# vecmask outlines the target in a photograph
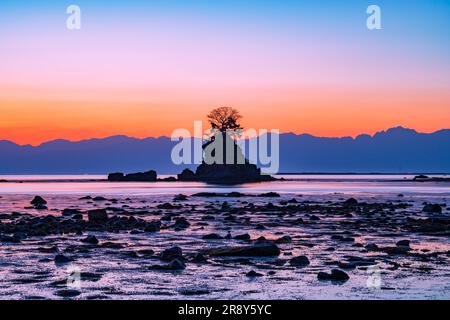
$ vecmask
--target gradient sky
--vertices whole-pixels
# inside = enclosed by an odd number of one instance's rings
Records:
[[[450,1],[426,0],[364,1],[241,0],[229,1],[214,0],[108,1],[81,0],[59,1],[1,0],[0,5],[0,139],[35,144],[57,138],[75,140],[121,134],[139,137],[169,135],[176,128],[192,128],[194,119],[204,120],[209,109],[220,106],[234,106],[244,115],[244,127],[278,129],[282,132],[309,133],[322,136],[354,136],[360,133],[372,133],[400,124],[426,133],[450,126]],[[71,4],[80,5],[82,12],[82,29],[77,31],[66,30],[66,7]],[[369,4],[378,4],[382,11],[382,30],[369,31],[366,27],[366,9]]]

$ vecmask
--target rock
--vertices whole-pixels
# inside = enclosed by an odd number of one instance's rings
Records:
[[[266,192],[268,193],[259,194],[258,197],[280,197],[280,194],[279,194],[275,192]]]
[[[442,213],[442,207],[438,204],[427,204],[423,207],[422,211],[428,213]]]
[[[72,289],[62,289],[64,290],[59,290],[55,293],[57,296],[64,297],[74,297],[80,295],[81,293],[80,291]]]
[[[202,263],[207,262],[207,258],[201,253],[197,253],[193,258],[192,260],[193,262]]]
[[[328,280],[342,282],[349,280],[349,276],[343,271],[338,269],[332,269],[331,272],[331,274],[324,272],[319,272],[317,277],[319,281],[320,280]]]
[[[169,263],[168,268],[171,270],[181,270],[185,269],[185,263],[178,259],[174,259],[176,260],[173,260]]]
[[[21,243],[21,238],[16,235],[12,236],[0,235],[0,242],[13,243]]]
[[[285,236],[281,237],[275,240],[275,243],[278,244],[283,244],[290,243],[292,242],[292,238],[289,236]]]
[[[106,201],[109,200],[104,197],[100,196],[97,196],[91,199],[94,201]]]
[[[247,240],[247,241],[251,239],[250,235],[247,233],[239,235],[238,235],[234,237],[234,239],[239,240]]]
[[[108,221],[108,215],[106,210],[104,209],[95,209],[93,210],[89,210],[88,213],[88,218],[89,222],[102,223],[104,223]]]
[[[414,177],[413,180],[414,181],[420,181],[420,182],[429,180],[431,178],[425,175],[418,175]]]
[[[291,266],[300,267],[306,266],[310,264],[310,263],[309,259],[305,256],[299,256],[292,258],[289,262]]]
[[[67,209],[63,209],[62,214],[64,216],[71,216],[81,214],[83,213],[80,210],[76,209],[65,208]]]
[[[369,251],[378,251],[379,249],[379,248],[376,244],[372,243],[368,243],[365,247],[365,249],[367,249]]]
[[[183,250],[179,247],[177,246],[164,250],[160,255],[160,259],[164,261],[171,261],[175,259],[178,259],[183,260],[182,251]]]
[[[191,196],[196,197],[218,197],[222,195],[217,193],[211,192],[198,192],[200,193],[196,193]]]
[[[227,247],[211,249],[206,252],[212,256],[278,256],[280,253],[280,249],[273,243],[266,241],[267,242],[262,242],[254,244],[255,245],[236,247]]]
[[[176,219],[174,224],[173,225],[174,228],[179,229],[185,229],[189,227],[190,225],[190,224],[187,220],[187,219],[183,217],[180,217]]]
[[[43,205],[36,205],[35,204],[34,209],[39,210],[47,210],[48,208],[47,206]]]
[[[108,175],[108,181],[119,182],[153,182],[157,181],[157,175],[156,171],[152,170],[146,172],[142,172],[132,173],[124,175],[124,174],[119,172],[117,173],[112,173]]]
[[[74,260],[72,260],[72,259],[65,256],[61,254],[59,254],[55,256],[54,261],[55,263],[59,264],[68,263]]]
[[[342,203],[346,206],[354,206],[358,205],[358,201],[354,198],[350,198],[348,199]]]
[[[223,237],[215,233],[210,233],[212,234],[209,234],[202,236],[202,239],[209,240],[216,240],[223,239]]]
[[[174,201],[185,201],[189,198],[185,195],[183,194],[179,194],[174,197]]]
[[[177,179],[180,181],[195,181],[197,180],[197,176],[196,175],[192,170],[188,169],[184,169],[181,174],[179,174],[177,175]]]
[[[397,242],[396,245],[397,247],[401,247],[410,248],[410,241],[408,240],[401,240]]]
[[[225,195],[228,197],[241,197],[245,196],[245,195],[239,192],[231,192]]]
[[[144,232],[156,232],[160,231],[161,226],[161,222],[159,221],[150,221],[152,222],[147,222],[145,228],[144,227]]]
[[[174,271],[181,270],[185,269],[185,263],[178,259],[173,259],[169,264],[163,265],[154,265],[150,267],[150,269],[155,270],[163,270]]]
[[[218,164],[216,163],[210,164],[203,163],[198,166],[195,173],[196,181],[201,181],[209,183],[224,184],[237,184],[251,182],[271,181],[275,179],[268,175],[262,174],[260,169],[256,165],[248,163],[242,164]]]
[[[47,201],[40,196],[35,196],[31,202],[32,205],[37,206],[42,206],[48,203],[47,202]]]
[[[124,247],[122,244],[108,241],[103,243],[102,242],[101,247],[105,248],[114,249],[120,249]]]
[[[81,242],[90,244],[94,244],[95,245],[99,243],[99,241],[94,235],[90,235],[85,238],[81,240]]]
[[[181,207],[177,205],[173,205],[170,203],[165,203],[157,205],[157,208],[160,209],[167,209],[169,210],[174,209],[178,209]]]
[[[246,276],[249,277],[259,277],[263,276],[263,274],[256,272],[253,270],[249,271],[251,272],[246,273]]]

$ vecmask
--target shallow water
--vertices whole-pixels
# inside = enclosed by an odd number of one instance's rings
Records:
[[[410,208],[387,214],[398,214],[400,220],[407,216],[428,218],[428,214],[421,212],[424,200],[448,205],[450,183],[393,182],[399,177],[333,177],[308,177],[311,181],[299,180],[306,177],[289,177],[297,180],[232,186],[213,186],[200,183],[177,183],[169,182],[145,183],[71,182],[43,182],[44,177],[27,178],[38,182],[0,183],[0,214],[15,212],[40,216],[49,214],[59,216],[62,209],[71,207],[85,210],[110,206],[110,202],[96,202],[78,199],[83,195],[114,197],[117,201],[114,206],[125,206],[127,212],[146,210],[148,213],[138,218],[154,220],[175,210],[157,210],[155,206],[160,203],[172,202],[173,194],[183,193],[187,195],[202,191],[215,192],[237,191],[247,194],[275,191],[281,194],[280,198],[245,197],[235,198],[210,198],[190,197],[175,214],[187,218],[192,226],[184,230],[165,229],[159,232],[132,234],[128,232],[111,233],[101,232],[88,232],[83,235],[68,234],[26,238],[20,244],[0,243],[0,299],[15,299],[59,298],[55,292],[68,288],[67,279],[71,270],[92,273],[98,277],[82,279],[75,299],[398,299],[450,299],[449,237],[406,233],[394,224],[386,230],[368,226],[363,229],[352,225],[358,216],[347,218],[331,216],[323,212],[314,212],[321,220],[302,225],[293,225],[290,221],[299,217],[308,220],[311,214],[300,212],[281,216],[274,212],[249,212],[243,209],[235,223],[227,223],[221,214],[216,214],[214,220],[203,220],[209,206],[220,208],[223,201],[227,201],[232,208],[244,208],[247,201],[261,207],[271,202],[278,206],[281,201],[295,198],[299,201],[338,202],[353,196],[360,201],[373,202],[401,202],[411,204]],[[292,236],[292,242],[278,245],[281,250],[280,256],[267,258],[250,258],[245,261],[234,258],[213,258],[206,264],[187,262],[184,271],[162,272],[148,269],[151,265],[160,264],[157,253],[178,244],[188,258],[204,248],[243,245],[248,243],[236,239],[204,240],[203,235],[213,232],[223,236],[229,231],[233,236],[248,232],[253,239],[263,236],[270,240],[286,235]],[[346,256],[372,257],[376,259],[377,277],[381,282],[379,286],[368,286],[373,270],[363,266],[347,271],[351,279],[343,284],[317,281],[317,273],[335,268],[335,262],[345,260]],[[393,246],[400,239],[410,239],[414,254],[438,253],[434,258],[403,256],[391,256],[377,252],[366,252],[356,244],[375,243],[380,246]],[[88,234],[95,234],[101,242],[110,241],[124,244],[124,249],[112,249],[86,246],[79,241]],[[57,265],[53,260],[55,253],[42,253],[36,249],[56,245],[61,252],[75,259],[71,264]],[[43,195],[48,203],[48,210],[25,209],[35,193]],[[306,255],[312,264],[303,268],[292,268],[287,261],[296,255]],[[331,239],[329,235],[346,232],[355,238],[354,243],[342,243]],[[155,250],[154,256],[130,256],[130,252],[137,252],[142,249]],[[66,250],[72,245],[85,246],[85,252],[71,252]],[[262,273],[262,277],[249,278],[245,275],[250,269]],[[257,224],[265,225],[265,230],[254,229]],[[448,209],[444,208],[444,215],[449,215]],[[99,179],[105,177],[88,177],[88,179]],[[333,246],[335,251],[326,251]]]
[[[0,180],[5,179],[11,182],[5,183],[0,183],[0,194],[86,194],[121,195],[170,195],[182,193],[213,192],[225,192],[259,193],[272,191],[284,194],[318,194],[339,193],[369,195],[396,194],[427,194],[433,196],[450,196],[450,182],[418,182],[406,181],[412,179],[415,175],[291,175],[277,176],[277,178],[285,178],[287,181],[279,181],[256,183],[251,183],[239,185],[216,185],[197,182],[154,182],[150,183],[142,182],[113,182],[101,181],[107,177],[98,175],[80,175],[50,176],[46,175],[32,176],[0,176]]]

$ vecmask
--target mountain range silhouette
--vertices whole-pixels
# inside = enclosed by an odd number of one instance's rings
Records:
[[[412,129],[397,127],[371,135],[361,134],[355,138],[349,137],[334,138],[318,137],[308,134],[280,133],[280,172],[285,173],[305,172],[326,173],[450,173],[450,129],[445,129],[430,133],[420,133]],[[107,138],[82,140],[75,142],[61,139],[50,141],[37,146],[19,145],[9,141],[0,140],[0,174],[104,174],[117,171],[128,172],[144,171],[151,169],[155,170],[160,174],[177,174],[185,168],[195,169],[196,165],[174,165],[171,160],[171,149],[178,142],[172,142],[169,137],[149,138],[140,139],[124,136],[112,136]]]

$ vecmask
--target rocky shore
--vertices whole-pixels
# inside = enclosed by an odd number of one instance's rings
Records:
[[[376,267],[384,280],[377,292],[382,296],[392,294],[399,288],[399,277],[438,279],[442,272],[447,273],[450,254],[450,213],[445,202],[431,203],[399,196],[388,200],[344,198],[338,196],[322,197],[277,194],[210,193],[203,193],[158,197],[132,197],[108,198],[98,195],[80,197],[55,195],[47,197],[1,196],[2,209],[0,215],[0,251],[2,270],[0,297],[27,298],[63,298],[109,299],[119,297],[167,298],[191,296],[195,298],[255,297],[296,299],[300,296],[313,297],[316,289],[332,286],[331,293],[343,290],[349,297],[360,298],[368,294],[365,281],[369,269]],[[81,270],[81,286],[77,288],[67,287],[67,269],[74,266]]]

